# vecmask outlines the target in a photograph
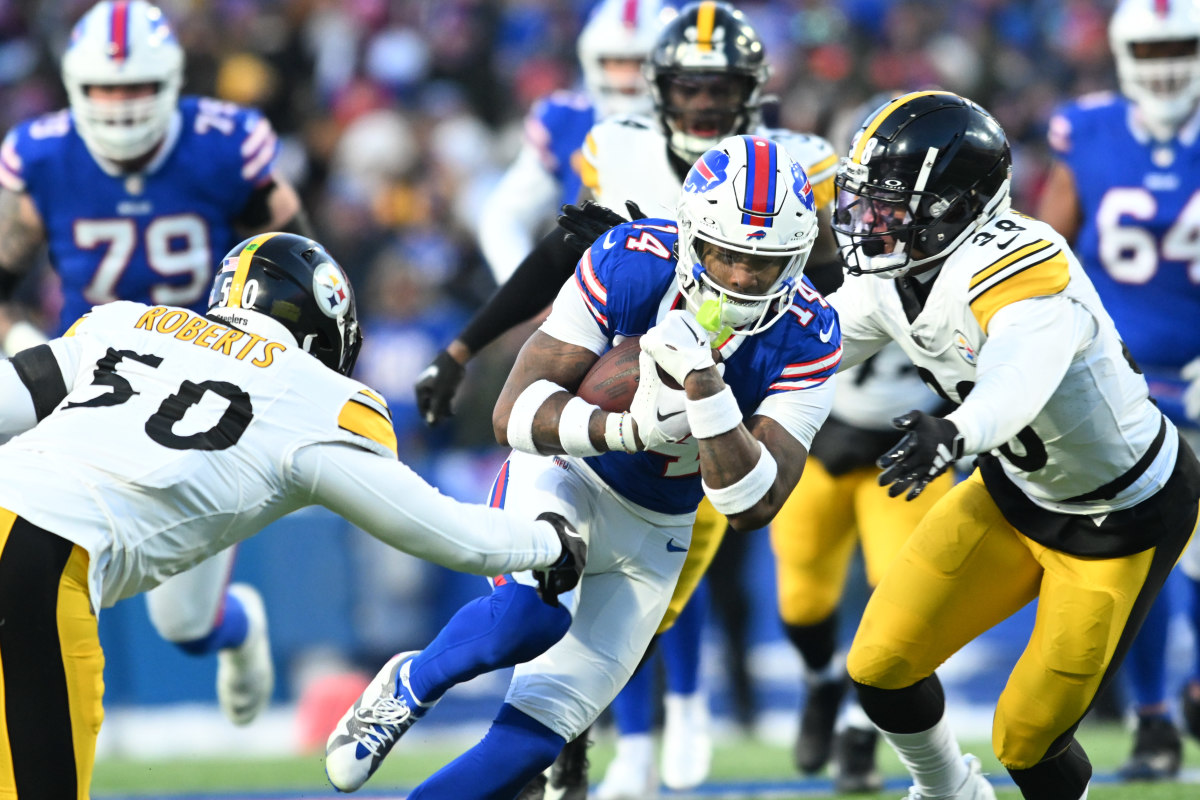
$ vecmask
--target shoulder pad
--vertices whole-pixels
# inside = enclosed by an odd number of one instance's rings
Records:
[[[389,451],[394,456],[398,454],[397,442],[390,411],[383,397],[369,389],[364,387],[344,404],[338,416],[338,424],[341,429],[369,440]]]
[[[968,300],[971,310],[982,330],[986,333],[991,319],[997,311],[1010,304],[1025,299],[1056,294],[1064,290],[1069,282],[1069,262],[1062,248],[1053,242],[1045,239],[1036,239],[1024,243],[973,273],[968,285]]]

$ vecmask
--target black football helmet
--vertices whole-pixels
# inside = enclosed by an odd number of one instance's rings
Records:
[[[236,309],[260,313],[283,325],[296,339],[301,348],[335,371],[347,376],[351,374],[362,342],[353,290],[344,271],[319,243],[306,237],[289,233],[264,233],[241,242],[226,255],[214,280],[209,299],[209,314],[236,322]]]
[[[880,105],[856,134],[847,157],[841,160],[837,175],[838,200],[832,226],[839,239],[840,251],[850,274],[873,273],[896,278],[914,268],[946,258],[979,227],[1008,208],[1011,167],[1010,145],[999,123],[979,105],[956,94],[942,91],[923,91],[903,95]]]
[[[758,123],[761,90],[770,73],[761,39],[741,12],[726,3],[705,0],[685,6],[660,32],[644,70],[658,116],[673,152],[690,166],[701,155],[729,136],[746,133]],[[702,93],[707,95],[708,102],[696,101]]]

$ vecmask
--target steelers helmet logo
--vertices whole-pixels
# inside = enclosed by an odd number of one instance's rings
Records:
[[[313,272],[313,291],[317,304],[325,315],[336,320],[343,316],[349,308],[351,299],[349,283],[345,276],[338,267],[331,263],[326,262],[317,266]]]

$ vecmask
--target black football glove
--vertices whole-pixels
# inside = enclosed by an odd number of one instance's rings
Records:
[[[581,257],[598,238],[614,227],[632,220],[642,219],[646,216],[634,201],[626,201],[625,205],[631,216],[629,221],[607,207],[589,200],[580,206],[569,204],[563,206],[557,219],[558,225],[566,231],[564,242]]]
[[[543,601],[552,606],[558,606],[557,595],[575,588],[583,574],[586,563],[587,544],[562,515],[552,512],[543,512],[536,519],[550,522],[555,528],[562,547],[562,556],[548,568],[532,571],[537,582],[539,595]]]
[[[418,377],[415,388],[417,406],[420,414],[427,423],[432,426],[453,415],[451,403],[465,375],[465,368],[446,351],[442,349]]]
[[[929,483],[947,470],[963,455],[964,441],[956,426],[950,421],[914,410],[892,420],[893,427],[909,432],[896,445],[877,460],[877,466],[884,470],[878,477],[879,486],[888,486],[889,497],[895,497],[908,490],[906,499],[910,501],[920,495]]]

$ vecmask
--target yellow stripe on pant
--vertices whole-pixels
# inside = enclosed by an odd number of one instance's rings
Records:
[[[103,717],[102,705],[104,660],[87,586],[88,555],[82,548],[37,527],[8,511],[0,508],[0,724],[0,798],[10,800],[46,797],[88,799],[97,737]]]

